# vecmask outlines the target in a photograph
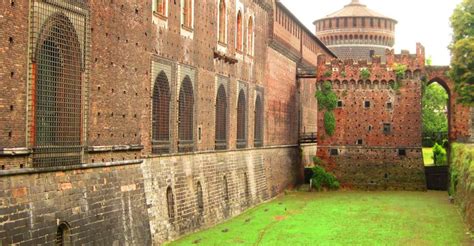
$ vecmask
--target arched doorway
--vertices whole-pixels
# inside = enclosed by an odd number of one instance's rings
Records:
[[[423,158],[425,166],[426,180],[428,189],[439,190],[446,190],[448,185],[448,164],[449,142],[451,99],[450,88],[443,79],[436,77],[426,82],[422,89],[422,136]]]

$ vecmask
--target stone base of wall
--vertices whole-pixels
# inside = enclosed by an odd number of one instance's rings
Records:
[[[318,146],[318,156],[329,164],[324,167],[329,171],[334,173],[343,187],[365,190],[426,190],[426,183],[421,148],[405,148],[405,155],[399,155],[399,149],[391,148],[342,147],[324,147]],[[330,154],[333,149],[333,155]],[[337,149],[337,155],[334,153]]]
[[[250,208],[281,193],[285,189],[294,185],[297,179],[300,160],[298,148],[293,146],[245,150],[187,154],[149,158],[143,161],[139,160],[110,163],[98,163],[74,167],[74,169],[60,171],[52,169],[42,173],[34,169],[14,171],[0,171],[0,245],[21,244],[54,244],[59,225],[64,222],[70,227],[71,240],[76,244],[135,245],[154,245],[175,239],[185,234],[211,226],[237,215]],[[173,191],[175,219],[168,218],[168,208],[166,192],[169,186]],[[203,201],[203,209],[198,208],[197,185],[198,181],[202,187]],[[227,196],[225,190],[224,175],[227,181]]]

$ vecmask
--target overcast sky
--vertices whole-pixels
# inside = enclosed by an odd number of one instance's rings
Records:
[[[451,43],[452,28],[451,30],[449,19],[454,9],[462,0],[360,0],[361,3],[367,5],[370,9],[397,20],[396,33],[395,49],[398,54],[401,49],[409,50],[411,54],[416,52],[416,42],[420,42],[425,46],[426,52],[426,57],[431,56],[433,60],[433,65],[448,65],[450,62],[450,53],[447,47]],[[313,21],[341,9],[344,5],[349,4],[352,0],[281,0],[281,2],[297,16],[310,30],[314,31]]]

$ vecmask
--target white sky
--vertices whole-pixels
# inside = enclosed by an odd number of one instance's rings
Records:
[[[447,47],[451,41],[452,31],[449,20],[454,8],[463,0],[359,0],[369,8],[386,16],[397,20],[396,31],[395,52],[399,53],[402,49],[409,50],[411,54],[416,52],[416,42],[420,42],[425,47],[427,59],[430,55],[433,60],[433,65],[448,65],[450,62],[450,52]],[[345,5],[349,4],[352,0],[281,0],[281,2],[299,18],[308,28],[314,32],[314,27],[312,22],[340,9]]]

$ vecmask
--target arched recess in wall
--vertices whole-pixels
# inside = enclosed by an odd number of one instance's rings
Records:
[[[452,93],[447,83],[442,79],[438,77],[435,77],[430,79],[426,85],[422,100],[422,108],[426,108],[426,103],[430,103],[435,96],[437,97],[441,95],[437,94],[430,94],[426,91],[430,89],[437,89],[435,87],[442,88],[446,94],[447,100],[446,99],[445,109],[435,108],[430,108],[429,104],[427,112],[439,115],[440,110],[445,110],[446,122],[443,123],[446,124],[447,132],[442,131],[432,132],[431,130],[423,129],[423,139],[426,140],[426,138],[435,138],[451,140],[450,138],[452,135],[452,125],[451,127],[452,119]],[[424,127],[426,122],[422,122],[422,124]],[[429,100],[424,100],[427,96]]]
[[[204,211],[204,202],[202,186],[200,182],[198,180],[197,185],[196,195],[197,197],[197,205],[198,213],[202,215]]]
[[[228,183],[227,176],[224,176],[223,179],[223,189],[224,201],[228,202],[230,200],[229,189]]]
[[[216,121],[215,132],[215,149],[220,150],[227,149],[227,96],[226,91],[224,85],[221,84],[219,87],[216,98],[216,115],[215,123]]]
[[[254,53],[254,21],[252,16],[250,16],[248,21],[247,32],[247,52],[249,55],[253,55]]]
[[[219,11],[218,20],[219,24],[218,26],[219,42],[224,44],[226,43],[227,21],[227,11],[226,4],[225,0],[220,0],[219,3]]]
[[[247,109],[246,111],[247,102],[245,93],[243,89],[241,89],[239,93],[238,99],[237,114],[237,148],[246,148],[247,146],[247,139],[246,134],[247,136],[246,125],[246,119]]]
[[[236,28],[236,42],[237,46],[236,48],[237,50],[242,52],[243,50],[243,29],[242,14],[241,10],[238,10],[236,22],[237,27]]]
[[[158,154],[169,153],[170,149],[170,99],[171,101],[170,92],[169,81],[167,76],[165,72],[161,71],[156,78],[154,83],[152,101],[152,154]]]
[[[263,109],[263,103],[260,95],[257,95],[255,103],[255,113],[254,124],[254,146],[257,147],[262,147],[263,145],[263,121],[264,123],[263,114],[264,114]]]
[[[68,223],[67,222],[63,222],[58,226],[55,241],[55,245],[68,246],[72,245],[72,241],[70,227]]]
[[[180,88],[179,97],[179,114],[178,131],[179,139],[178,146],[179,152],[190,152],[194,150],[194,138],[193,134],[194,124],[194,97],[193,86],[190,78],[187,75],[183,80]]]
[[[81,129],[83,117],[82,106],[83,95],[82,90],[82,73],[83,69],[81,48],[75,28],[68,17],[61,13],[55,13],[48,18],[42,28],[36,46],[36,53],[32,61],[33,73],[32,86],[33,90],[34,114],[33,120],[34,130],[32,134],[34,140],[33,167],[42,167],[72,165],[76,165],[81,163],[82,144]]]
[[[168,214],[168,218],[170,222],[170,223],[174,222],[175,217],[174,202],[175,204],[173,192],[171,187],[168,187],[166,193],[166,197]]]

